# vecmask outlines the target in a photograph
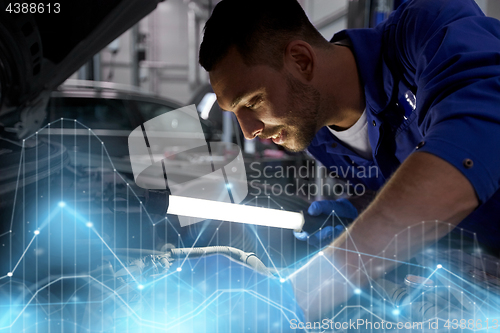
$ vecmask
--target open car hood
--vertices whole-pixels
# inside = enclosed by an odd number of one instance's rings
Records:
[[[94,55],[153,10],[161,0],[61,0],[36,2],[38,8],[44,7],[44,13],[14,13],[14,3],[4,0],[0,0],[0,137],[20,140],[28,136],[38,129],[45,117],[45,108],[50,92],[81,67]],[[60,11],[56,13],[55,3],[59,3]],[[10,3],[12,12],[5,11]],[[51,13],[47,13],[50,4]]]

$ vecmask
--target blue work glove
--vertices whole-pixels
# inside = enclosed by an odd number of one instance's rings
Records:
[[[328,215],[333,211],[333,215],[341,219],[345,219],[354,220],[358,215],[358,211],[347,199],[341,198],[342,199],[334,200],[316,201],[311,204],[308,210],[308,214],[312,216],[320,216],[321,214]],[[342,224],[336,226],[328,225],[321,227],[324,223],[317,225],[315,230],[313,226],[304,226],[303,230],[300,232],[293,231],[296,238],[302,241],[306,241],[310,244],[319,248],[329,243],[343,232],[345,228]],[[310,228],[313,227],[314,231]]]

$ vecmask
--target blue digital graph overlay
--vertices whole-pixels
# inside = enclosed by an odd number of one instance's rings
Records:
[[[491,332],[500,324],[500,268],[497,260],[483,252],[472,235],[460,232],[442,242],[430,246],[409,261],[398,262],[399,266],[365,286],[359,286],[345,277],[345,288],[352,288],[355,296],[320,322],[329,328],[310,327],[296,302],[288,276],[322,251],[295,240],[290,230],[215,221],[208,221],[182,228],[174,216],[159,216],[148,212],[143,190],[135,186],[127,157],[112,155],[118,147],[108,146],[89,128],[75,120],[62,119],[47,125],[22,143],[15,161],[6,172],[2,195],[0,249],[2,258],[0,271],[0,332],[274,332],[361,331],[342,327],[343,323],[361,320],[373,323],[366,331],[380,331],[373,324],[384,322],[396,327],[397,323],[421,323],[427,328],[438,320],[438,331],[457,329]],[[229,247],[256,254],[266,266],[260,270],[243,263],[237,257],[222,254]],[[247,197],[245,204],[284,209],[279,197]],[[418,276],[433,283],[410,286],[403,279],[408,276]],[[393,239],[410,237],[411,229],[419,228],[418,224]],[[339,220],[333,211],[323,225]],[[172,249],[187,249],[188,255],[176,255]],[[398,331],[418,331],[411,327],[398,327]],[[375,268],[361,265],[361,270],[368,271]],[[213,251],[214,246],[225,247]]]

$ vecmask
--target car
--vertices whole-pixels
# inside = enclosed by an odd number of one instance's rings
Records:
[[[9,2],[0,0],[0,25],[0,111],[1,137],[13,140],[20,140],[32,134],[40,127],[45,116],[45,107],[51,92],[55,89],[74,73],[94,55],[156,8],[159,0],[112,0],[103,2],[98,0],[78,1],[67,1],[60,4],[60,13],[54,11],[52,2],[40,1],[37,7],[29,12],[8,11]]]
[[[45,138],[50,134],[52,139],[57,141],[59,137],[63,140],[71,158],[88,161],[89,157],[98,164],[102,153],[110,157],[117,171],[127,174],[132,174],[128,145],[128,137],[134,129],[151,119],[182,107],[180,103],[154,95],[136,87],[113,83],[69,79],[51,93],[47,108],[47,117],[44,123],[45,129],[37,133],[40,138]],[[221,135],[220,130],[213,127],[211,121],[203,119],[195,119],[178,112],[162,118],[162,126],[171,139],[172,145],[164,149],[182,151],[184,146],[190,147],[190,141],[198,138],[196,134],[200,122],[206,141],[220,141]],[[101,147],[102,141],[106,150]]]
[[[22,155],[26,164],[30,166],[25,172],[31,172],[38,177],[47,177],[55,163],[49,163],[46,171],[37,173],[37,169],[43,166],[35,163],[37,148],[26,142],[27,152],[24,152],[25,140],[36,133],[42,127],[46,117],[47,104],[53,91],[97,53],[148,14],[155,9],[160,0],[117,0],[103,1],[95,0],[58,2],[59,11],[54,10],[54,2],[41,1],[28,12],[4,0],[0,0],[0,176],[0,217],[2,221],[0,228],[0,235],[9,232],[11,226],[5,222],[13,200],[13,193],[18,184],[16,167]],[[47,149],[47,162],[56,156],[62,156],[57,160],[67,164],[68,156],[65,149],[53,143],[42,143]],[[33,183],[35,178],[25,179],[25,184]]]
[[[180,107],[178,103],[151,95],[138,89],[109,83],[66,80],[92,56],[154,9],[159,0],[72,0],[61,4],[62,15],[9,12],[5,10],[10,3],[0,0],[0,258],[0,331],[19,332],[174,332],[235,332],[296,331],[305,320],[287,277],[318,250],[294,238],[292,230],[209,220],[182,228],[171,214],[165,215],[168,198],[165,191],[149,191],[137,187],[132,174],[127,141],[129,134],[146,122],[161,116],[160,128],[172,136],[173,144],[161,153],[167,166],[174,167],[181,180],[199,166],[207,167],[207,159],[196,151],[181,152],[193,135],[195,122],[199,129],[200,119],[182,119],[174,110]],[[442,249],[433,246],[415,260],[371,283],[373,290],[360,290],[329,322],[338,324],[378,317],[383,322],[438,322],[437,314],[456,314],[456,318],[476,318],[476,314],[489,315],[491,326],[500,306],[498,282],[498,265],[494,260],[483,262],[476,242],[470,241],[470,255],[447,251],[449,243]],[[208,141],[220,140],[220,116],[211,91],[206,87],[195,97],[207,103],[198,112],[214,123],[200,122]],[[278,198],[273,195],[254,195],[245,204],[287,211],[306,210],[309,204],[296,196]],[[282,160],[262,160],[249,169],[256,173],[250,179],[267,181],[268,162],[282,167]],[[439,277],[434,293],[420,293],[418,281]],[[317,217],[314,226],[321,228],[328,223],[344,223],[332,215]],[[219,159],[210,166],[227,164],[225,159],[234,157],[222,144]],[[42,0],[35,7],[47,9],[54,4]],[[409,294],[422,298],[406,305]],[[152,177],[151,182],[164,182],[162,177]],[[136,158],[152,161],[147,153]],[[200,209],[193,204],[188,209]],[[302,176],[290,175],[297,180]]]

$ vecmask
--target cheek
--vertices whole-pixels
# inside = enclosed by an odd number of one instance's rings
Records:
[[[278,96],[280,97],[273,100],[269,105],[269,112],[273,117],[274,119],[281,120],[286,120],[291,118],[295,116],[295,112],[299,106],[294,103],[292,99],[287,96]]]
[[[286,105],[276,105],[269,109],[268,114],[269,115],[268,119],[268,123],[275,125],[289,125],[290,116],[289,107],[288,109]]]

